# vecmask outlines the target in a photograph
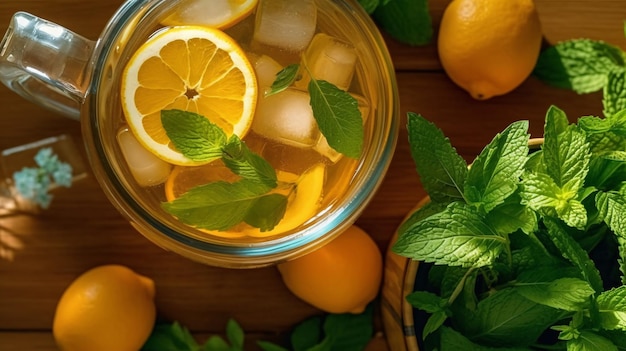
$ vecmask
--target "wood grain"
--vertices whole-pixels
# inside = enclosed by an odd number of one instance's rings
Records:
[[[205,266],[189,261],[155,246],[136,232],[110,204],[91,173],[88,178],[76,184],[71,191],[58,191],[50,209],[36,216],[25,215],[0,217],[0,252],[12,252],[12,260],[0,260],[0,350],[56,351],[50,330],[56,304],[63,290],[77,275],[94,266],[109,263],[124,264],[154,279],[157,287],[157,303],[160,320],[177,320],[186,325],[200,338],[213,333],[221,333],[228,318],[234,318],[256,339],[284,340],[290,328],[303,319],[321,312],[294,297],[283,285],[276,269],[229,270]],[[424,47],[409,47],[384,34],[396,68],[401,105],[400,111],[404,124],[406,112],[420,113],[439,125],[466,159],[471,160],[496,133],[515,120],[528,119],[534,136],[540,136],[544,114],[551,104],[562,108],[572,120],[583,115],[600,115],[602,109],[600,93],[581,95],[549,87],[531,77],[511,94],[482,102],[473,100],[447,78],[437,60],[436,42]],[[626,10],[622,0],[536,0],[546,40],[550,43],[580,37],[604,40],[626,49],[623,26]],[[405,215],[424,194],[410,156],[406,128],[402,126],[393,160],[383,184],[357,223],[373,236],[382,250],[386,250],[389,240]],[[0,32],[4,31],[12,14],[19,10],[27,11],[62,25],[92,40],[96,39],[122,0],[22,0],[0,2]],[[65,132],[81,143],[80,126],[77,122],[56,115],[25,101],[2,86],[0,90],[0,105],[3,111],[0,121],[0,150]],[[437,26],[448,0],[429,0],[433,23]],[[371,350],[386,350],[385,343],[377,340]]]

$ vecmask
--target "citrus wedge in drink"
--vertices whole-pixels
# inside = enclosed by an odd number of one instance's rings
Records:
[[[165,25],[171,26],[180,25],[202,25],[222,29],[228,28],[239,22],[250,14],[256,7],[258,0],[182,0],[176,10],[161,22]]]
[[[140,143],[147,149],[163,160],[176,165],[195,165],[202,164],[186,157],[174,147],[161,122],[161,111],[175,109],[193,112],[201,115],[218,126],[229,136],[234,134],[242,138],[249,130],[256,106],[257,94],[257,83],[253,68],[241,48],[227,35],[219,30],[207,27],[195,26],[167,27],[155,34],[138,49],[126,66],[121,85],[122,107],[130,128]]]
[[[228,231],[203,231],[219,237],[232,238],[245,236],[258,237],[268,237],[284,233],[301,225],[314,216],[320,205],[326,173],[325,166],[318,163],[300,176],[289,172],[277,171],[277,177],[279,185],[273,192],[282,194],[288,197],[287,209],[282,220],[271,230],[263,232],[256,228],[245,225],[240,225]],[[228,175],[229,170],[218,161],[210,164],[198,167],[189,167],[175,166],[165,184],[165,194],[168,201],[172,201],[193,188],[219,179],[233,181],[238,180],[232,174]]]

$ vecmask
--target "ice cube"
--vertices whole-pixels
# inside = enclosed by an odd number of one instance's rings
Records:
[[[310,148],[305,149],[288,145],[273,141],[266,141],[261,156],[271,164],[275,169],[295,174],[301,174],[311,167],[312,164],[323,163],[324,161],[323,157],[317,152]]]
[[[163,183],[169,175],[172,166],[168,163],[162,160],[144,148],[127,128],[123,128],[118,132],[117,139],[121,149],[122,153],[133,176],[139,185],[144,187],[157,185]]]
[[[319,133],[310,103],[309,93],[293,88],[288,89],[276,94],[265,97],[262,103],[257,106],[257,111],[252,124],[252,129],[257,133],[269,139],[274,140],[289,145],[304,148],[313,146],[317,141]]]
[[[276,61],[270,57],[266,55],[259,55],[253,62],[254,67],[257,78],[258,83],[259,95],[262,100],[263,98],[263,94],[267,88],[271,87],[271,86],[276,79],[276,75],[284,68]]]
[[[308,72],[317,80],[324,80],[333,84],[343,90],[347,90],[351,84],[355,69],[357,58],[357,53],[355,48],[349,43],[323,33],[320,33],[315,35],[311,43],[303,56],[303,63],[308,69],[301,70],[303,78],[296,83],[296,86],[305,89],[310,81],[310,76]]]
[[[316,151],[320,154],[324,156],[333,163],[337,162],[341,159],[343,155],[335,150],[329,145],[327,140],[325,136],[320,133],[319,138],[313,148]],[[370,111],[370,107],[368,101],[364,97],[354,94],[350,94],[358,101],[358,107],[362,117],[364,124],[369,116]]]
[[[253,39],[255,42],[295,52],[300,52],[304,50],[311,40],[316,29],[317,10],[314,0],[260,0],[257,10],[255,28]]]
[[[176,14],[178,18],[185,19],[186,24],[195,24],[202,25],[227,22],[233,15],[232,9],[229,0],[185,0],[177,8],[178,13]]]

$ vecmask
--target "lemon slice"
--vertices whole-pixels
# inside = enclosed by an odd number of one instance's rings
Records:
[[[326,172],[324,164],[318,164],[308,170],[300,176],[289,172],[277,170],[277,176],[279,183],[295,183],[295,190],[290,192],[291,187],[278,187],[274,192],[289,196],[287,208],[283,218],[273,230],[262,232],[257,228],[246,225],[240,225],[228,231],[215,231],[201,230],[207,233],[218,237],[233,238],[248,236],[255,237],[267,237],[282,234],[301,225],[314,216],[319,207],[322,196]],[[236,181],[228,175],[229,170],[217,162],[199,167],[184,167],[178,166],[174,168],[165,184],[165,193],[168,201],[172,201],[193,187],[217,180],[222,175],[226,181]]]
[[[256,7],[258,0],[182,0],[178,6],[176,11],[163,20],[162,24],[170,26],[181,25],[202,25],[222,29],[228,28],[239,22],[250,14]]]
[[[199,165],[176,150],[166,133],[161,122],[161,111],[171,109],[185,110],[199,114],[220,127],[228,136],[235,134],[242,138],[249,130],[256,105],[257,95],[257,83],[253,68],[238,44],[222,31],[212,28],[196,26],[167,27],[156,33],[137,50],[125,68],[121,85],[122,107],[127,121],[131,130],[142,145],[161,159],[173,164],[182,165]]]

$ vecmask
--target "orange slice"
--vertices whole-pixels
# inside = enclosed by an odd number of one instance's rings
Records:
[[[147,149],[160,158],[170,163],[180,165],[195,165],[199,164],[178,152],[168,137],[161,122],[161,111],[169,109],[185,110],[199,114],[218,126],[229,136],[235,134],[242,138],[249,130],[256,105],[257,95],[257,83],[253,68],[244,53],[235,41],[221,31],[212,28],[196,26],[167,27],[156,33],[138,49],[126,66],[121,85],[122,107],[130,128],[140,143]]]
[[[179,25],[202,25],[222,29],[228,28],[239,22],[250,14],[256,7],[258,0],[182,0],[175,11],[163,20],[162,24],[170,26]]]

